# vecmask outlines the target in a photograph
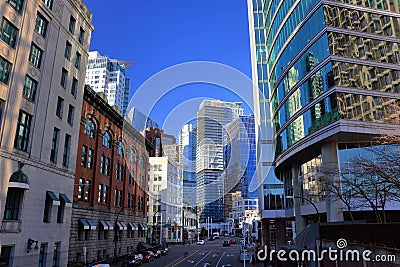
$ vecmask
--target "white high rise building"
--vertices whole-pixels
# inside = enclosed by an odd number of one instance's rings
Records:
[[[130,79],[126,75],[126,70],[132,63],[114,59],[111,59],[107,56],[103,56],[97,51],[90,52],[86,69],[86,76],[85,83],[91,86],[94,91],[103,93],[107,96],[107,100],[110,105],[118,107],[122,116],[126,115],[128,105],[130,89]]]

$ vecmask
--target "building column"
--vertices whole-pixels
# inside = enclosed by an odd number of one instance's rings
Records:
[[[340,177],[338,173],[339,169],[337,153],[337,145],[334,141],[329,143],[323,143],[321,146],[322,164],[323,174],[325,171],[324,179],[329,183],[335,183],[340,184]],[[344,221],[343,214],[343,207],[342,203],[339,198],[332,193],[328,192],[326,197],[326,201],[327,221],[331,222]]]
[[[302,216],[301,211],[302,200],[299,198],[301,195],[301,191],[302,183],[298,174],[298,164],[293,164],[291,172],[292,172],[293,186],[293,192],[294,196],[293,200],[294,206],[295,228],[295,232],[297,236],[300,233],[305,230],[306,226],[306,221],[304,217]]]

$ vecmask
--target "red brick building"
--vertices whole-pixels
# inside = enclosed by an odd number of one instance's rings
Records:
[[[78,143],[78,150],[74,191],[69,253],[69,261],[70,265],[77,262],[96,262],[106,258],[127,254],[136,250],[137,242],[146,240],[147,234],[147,218],[148,156],[145,144],[145,138],[126,121],[100,96],[95,93],[89,86],[85,87],[80,126],[80,131]]]

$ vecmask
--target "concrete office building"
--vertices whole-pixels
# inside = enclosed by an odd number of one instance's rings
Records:
[[[132,63],[115,59],[111,59],[107,56],[103,56],[97,51],[89,51],[89,57],[86,69],[86,76],[85,83],[91,86],[95,92],[103,92],[107,97],[108,103],[112,106],[117,106],[122,116],[126,115],[129,102],[130,86],[130,78],[128,78],[126,73],[127,67],[131,66]]]
[[[106,259],[131,253],[136,250],[139,241],[145,242],[147,235],[147,203],[148,157],[144,137],[137,131],[112,107],[103,98],[88,86],[85,87],[80,124],[76,169],[70,237],[70,245],[68,259],[69,264],[93,263]]]
[[[183,183],[184,187],[183,192],[183,200],[187,203],[192,207],[196,207],[196,150],[197,146],[196,144],[197,134],[197,130],[195,125],[191,124],[185,124],[182,128],[179,134],[179,143],[180,151],[179,155],[181,160],[179,160],[183,167]]]
[[[223,201],[224,187],[224,177],[223,172],[224,168],[223,159],[223,128],[236,118],[243,114],[243,109],[240,107],[241,103],[235,102],[226,102],[218,100],[205,100],[200,104],[197,116],[197,141],[196,164],[197,204],[200,211],[200,221],[204,223],[207,217],[213,218],[214,222],[221,222],[224,218],[224,205]]]
[[[341,182],[338,175],[327,176],[322,170],[335,170],[339,173],[351,160],[351,155],[362,154],[362,147],[373,147],[373,138],[383,133],[393,133],[398,131],[398,109],[393,107],[399,105],[399,88],[400,84],[399,67],[400,60],[399,43],[399,2],[394,0],[374,1],[266,1],[248,0],[253,73],[254,81],[260,86],[254,90],[257,115],[263,127],[272,129],[270,122],[272,120],[276,150],[274,162],[276,175],[284,185],[273,188],[265,188],[261,198],[262,202],[263,234],[266,242],[272,239],[268,236],[270,227],[269,223],[273,218],[277,232],[285,229],[285,220],[296,220],[296,234],[301,233],[306,226],[308,217],[318,212],[308,202],[312,201],[321,215],[322,221],[333,222],[348,220],[348,213],[343,211],[342,204],[333,194],[321,193],[323,179],[333,182]],[[358,212],[359,219],[369,219],[368,210]],[[271,140],[259,135],[259,139],[266,144]],[[278,242],[285,242],[285,235],[279,234]]]
[[[161,235],[162,235],[162,243],[169,242],[182,242],[183,234],[182,213],[183,201],[182,197],[183,193],[182,168],[181,164],[167,157],[150,157],[149,160],[150,164],[149,179],[149,197],[148,222],[151,229],[150,235],[153,239],[153,241],[159,244]],[[161,234],[160,233],[161,228],[162,228]]]
[[[92,30],[92,15],[81,0],[61,1],[27,1],[5,0],[0,6],[1,25],[0,32],[0,167],[1,171],[0,188],[0,213],[2,217],[0,232],[1,266],[67,266],[69,233],[71,218],[71,201],[73,194],[77,145],[73,140],[78,140],[80,117],[80,111],[82,104],[84,80],[83,70],[86,64]]]

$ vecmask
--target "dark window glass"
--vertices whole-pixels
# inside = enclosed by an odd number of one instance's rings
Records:
[[[90,195],[91,185],[91,181],[87,180],[86,182],[85,195],[84,200],[86,201],[90,201]]]
[[[81,59],[82,57],[80,53],[78,52],[76,52],[75,61],[75,65],[74,63],[75,68],[80,69]]]
[[[54,162],[55,164],[57,161],[58,148],[59,140],[60,130],[58,128],[54,128],[52,139],[52,143],[50,157],[50,161]]]
[[[76,19],[75,18],[71,16],[70,19],[69,24],[69,28],[68,28],[71,33],[74,34],[75,27],[76,21]]]
[[[62,70],[60,84],[63,88],[66,88],[67,86],[68,71],[66,69],[62,68]]]
[[[0,81],[1,83],[8,84],[9,80],[10,72],[11,72],[11,68],[12,64],[2,57],[0,55]]]
[[[87,146],[83,146],[82,148],[81,161],[81,166],[85,167],[87,162]]]
[[[61,197],[61,193],[59,198],[60,200],[60,206],[58,207],[57,216],[57,223],[63,223],[64,219],[64,214],[66,203],[63,197]]]
[[[45,37],[46,35],[48,25],[48,21],[44,18],[42,14],[38,13],[37,14],[37,15],[35,23],[35,31],[42,36]]]
[[[62,165],[66,167],[68,166],[70,154],[71,136],[68,134],[66,134],[65,139],[64,147],[63,158]]]
[[[71,90],[71,94],[74,96],[76,96],[77,92],[78,81],[74,76],[72,80]]]
[[[64,57],[69,60],[70,60],[72,48],[71,42],[70,44],[67,40],[64,53]]]
[[[28,146],[29,140],[32,117],[31,115],[21,110],[20,110],[16,132],[15,140],[14,142],[14,146],[15,148],[23,151],[27,151],[28,150]]]
[[[29,58],[29,62],[36,67],[40,69],[43,52],[39,47],[32,43]]]
[[[43,3],[50,9],[52,9],[53,4],[53,0],[43,0]]]
[[[95,126],[92,120],[88,120],[85,126],[84,133],[86,135],[90,137],[90,138],[94,138],[95,128]]]
[[[44,267],[46,266],[45,262],[46,264],[47,256],[47,243],[42,243],[40,247],[39,260],[39,262],[38,267]]]
[[[73,125],[74,116],[74,112],[75,108],[71,105],[69,105],[68,113],[67,122],[71,125]]]
[[[79,200],[82,199],[83,195],[84,187],[84,182],[85,182],[83,178],[81,178],[79,179],[78,190],[78,198]]]
[[[13,247],[11,246],[1,246],[0,249],[1,249],[0,260],[0,267],[10,267],[12,262],[11,260]]]
[[[81,28],[80,29],[78,40],[80,44],[83,44],[84,40],[85,31]]]
[[[10,22],[6,19],[4,17],[1,24],[0,35],[1,39],[9,45],[10,47],[15,48],[16,40],[18,33],[18,29]]]
[[[14,10],[18,12],[20,15],[22,12],[23,2],[25,1],[21,0],[6,0],[6,4],[7,3],[11,6],[12,6]]]
[[[25,77],[25,81],[23,91],[23,96],[30,100],[34,101],[35,99],[37,89],[38,85],[38,82],[31,78],[30,76],[26,75]]]
[[[106,131],[103,136],[102,143],[104,146],[110,148],[111,144],[111,136],[108,131]]]
[[[87,167],[88,169],[92,169],[93,165],[93,161],[94,151],[93,149],[89,149],[88,152],[88,156]]]
[[[56,116],[59,116],[57,117],[62,118],[63,114],[64,99],[60,97],[58,97],[58,99],[56,109]]]
[[[24,190],[17,188],[8,188],[7,196],[6,201],[4,215],[4,220],[13,220],[17,221],[20,220],[23,197]]]
[[[59,242],[54,244],[54,251],[53,258],[52,267],[59,267],[60,253],[60,246],[61,244]]]

